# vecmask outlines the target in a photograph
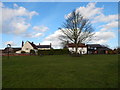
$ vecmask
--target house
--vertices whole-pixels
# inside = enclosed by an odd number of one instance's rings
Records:
[[[8,53],[9,50],[9,53],[14,53],[19,50],[21,50],[21,48],[17,47],[19,48],[7,47],[3,50],[2,49],[2,53]]]
[[[15,52],[17,53],[21,53],[21,51],[25,51],[26,53],[30,53],[30,50],[35,50],[33,51],[42,50],[48,50],[52,48],[50,43],[50,45],[40,45],[40,42],[39,45],[35,45],[33,42],[27,41],[26,40],[25,45],[23,41],[22,42],[22,49],[18,51]]]
[[[78,45],[78,49],[77,53],[81,54],[79,53],[84,54],[108,54],[108,51],[111,50],[111,49],[103,45],[97,44],[86,44],[86,45],[82,43]],[[66,46],[72,54],[73,52],[74,54],[75,50],[76,45],[72,43],[68,44]]]
[[[111,49],[103,45],[97,44],[87,44],[88,49],[87,47],[88,50],[88,54],[108,54],[108,51],[111,50]]]
[[[79,53],[83,54],[87,54],[87,46],[84,44],[82,43],[78,45],[78,48],[77,53],[81,54]],[[72,54],[73,52],[74,54],[75,50],[76,45],[72,43],[67,44],[66,46]]]

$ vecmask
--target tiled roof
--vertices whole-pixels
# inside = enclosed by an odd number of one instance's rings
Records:
[[[87,46],[94,47],[104,47],[102,45],[98,44],[87,44]]]
[[[69,47],[76,47],[76,44],[71,43],[66,45]],[[84,44],[82,43],[77,46],[79,47],[88,47]]]
[[[105,47],[101,47],[103,48],[98,48],[98,50],[110,50],[112,49]]]
[[[51,48],[51,45],[36,45],[33,43],[29,42],[34,49],[43,48]]]
[[[51,46],[49,45],[38,45],[37,48],[51,48]]]
[[[37,49],[37,46],[35,44],[28,41],[34,49]]]

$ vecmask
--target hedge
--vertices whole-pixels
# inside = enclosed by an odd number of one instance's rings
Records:
[[[67,49],[52,49],[48,50],[38,50],[37,54],[38,52],[38,55],[58,55],[69,54],[69,50]]]

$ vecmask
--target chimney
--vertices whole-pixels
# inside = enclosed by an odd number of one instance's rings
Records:
[[[22,41],[22,48],[24,45],[24,41]]]
[[[40,47],[40,42],[39,45]]]
[[[34,44],[33,41],[32,44]]]

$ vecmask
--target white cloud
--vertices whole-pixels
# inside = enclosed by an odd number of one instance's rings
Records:
[[[34,15],[38,15],[39,14],[35,11],[29,11],[25,8],[17,5],[17,4],[12,5],[16,8],[11,8],[3,7],[2,10],[2,28],[3,28],[2,32],[5,33],[16,34],[14,35],[18,34],[16,35],[21,34],[23,33],[28,31],[27,30],[30,26],[31,24],[27,22],[27,20],[32,18]]]
[[[107,44],[109,40],[113,39],[114,37],[115,39],[115,33],[111,32],[106,32],[98,31],[100,32],[96,32],[93,39],[92,39],[91,43],[103,44]]]
[[[0,8],[3,7],[4,7],[4,5],[1,1],[0,3]]]
[[[12,5],[16,8],[20,7],[16,4],[14,4]]]
[[[23,36],[31,38],[35,38],[39,37],[43,35],[43,33],[38,33],[34,32],[31,34],[32,33],[27,33]]]
[[[52,34],[46,37],[42,43],[40,44],[48,44],[52,43],[52,47],[55,48],[60,48],[61,46],[61,41],[59,40],[59,36],[63,33],[59,30],[56,31]]]
[[[103,8],[97,8],[95,7],[96,3],[90,3],[85,7],[80,7],[76,9],[76,12],[78,12],[84,16],[86,18],[92,18],[97,15],[101,14],[101,12]],[[70,12],[68,15],[65,15],[65,18],[69,17],[71,14]]]
[[[99,26],[102,27],[104,28],[100,31],[103,31],[110,30],[110,29],[118,27],[118,21],[114,21],[112,22],[111,22],[105,25]]]
[[[95,16],[99,14],[101,14],[101,12],[103,8],[97,8],[95,7],[96,3],[90,3],[85,7],[80,7],[76,9],[76,12],[79,12],[84,16],[88,18],[94,17]]]
[[[10,46],[15,46],[16,44],[12,41],[8,41],[4,43],[5,45],[10,44],[12,45]]]
[[[38,37],[44,35],[42,33],[38,33],[33,36],[34,37]]]
[[[100,26],[101,25],[97,24],[98,26],[95,28],[99,27],[97,28],[101,27],[101,30],[95,33],[96,38],[93,38],[92,43],[95,43],[104,44],[108,43],[108,41],[114,38],[115,38],[115,32],[118,30],[114,30],[114,32],[110,31],[118,27],[118,20],[117,22],[118,18],[118,15],[115,14],[111,15],[105,15],[103,12],[104,8],[98,7],[96,7],[96,3],[90,3],[86,6],[80,7],[76,9],[76,12],[78,12],[84,16],[86,18],[91,19],[89,20],[93,23],[91,24],[97,23],[101,23],[104,25]],[[66,19],[71,16],[71,13],[67,14],[69,15],[65,15],[65,19]]]
[[[33,30],[44,32],[48,30],[49,30],[49,28],[43,25],[39,26],[35,26],[34,25]]]
[[[92,23],[105,22],[109,22],[118,20],[118,15],[104,15],[103,12],[104,8],[102,8],[96,7],[96,3],[90,3],[85,7],[86,6],[82,7],[76,8],[76,12],[78,12],[84,16],[86,18],[90,19]],[[65,15],[65,18],[67,18],[71,16],[71,13],[67,14],[69,15]]]
[[[3,17],[3,21],[9,20],[14,18],[15,17],[25,16],[31,18],[33,17],[31,16],[37,15],[39,14],[35,11],[31,11],[31,12],[29,11],[25,8],[20,6],[20,7],[16,5],[18,4],[15,4],[13,5],[18,7],[14,8],[5,8],[7,7],[2,8],[2,11],[4,12],[2,12],[4,16]]]
[[[94,23],[99,22],[109,22],[113,21],[118,20],[118,15],[110,15],[106,16],[103,14],[98,15],[100,16],[96,16],[92,22]]]
[[[88,42],[90,43],[99,44],[107,44],[109,40],[113,39],[114,37],[115,39],[115,33],[111,32],[106,32],[98,31],[100,32],[95,32],[94,36],[93,37],[92,41]],[[62,44],[61,46],[61,42],[59,38],[62,33],[60,30],[55,31],[53,34],[52,34],[46,37],[42,43],[40,44],[47,44],[52,43],[52,46],[55,48],[61,48]]]
[[[45,31],[49,30],[49,28],[43,25],[39,26],[35,26],[32,28],[34,31],[27,33],[24,34],[25,37],[33,38],[37,38],[38,37],[43,36]]]

